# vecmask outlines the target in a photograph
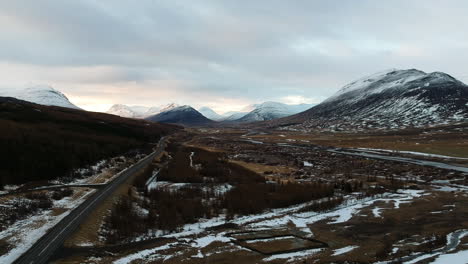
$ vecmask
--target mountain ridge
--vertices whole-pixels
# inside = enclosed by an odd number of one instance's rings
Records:
[[[445,73],[439,72],[426,73],[415,69],[407,70],[392,70],[356,80],[345,86],[334,95],[318,105],[302,113],[280,119],[271,124],[275,126],[281,126],[285,129],[298,129],[302,130],[319,129],[331,130],[364,129],[396,129],[408,127],[419,127],[460,121],[468,117],[468,86]]]
[[[56,106],[69,108],[76,109],[82,109],[72,103],[71,103],[67,96],[58,90],[50,86],[46,85],[37,85],[19,89],[0,89],[0,96],[7,97],[12,97],[17,99],[26,101],[42,105],[51,106]]]

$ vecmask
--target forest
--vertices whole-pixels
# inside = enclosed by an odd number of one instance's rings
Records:
[[[73,176],[73,171],[79,168],[93,164],[100,160],[123,154],[132,151],[149,151],[152,147],[151,143],[155,143],[163,136],[176,131],[181,128],[173,125],[164,125],[146,121],[123,118],[107,114],[90,112],[65,108],[39,105],[11,98],[0,97],[0,146],[0,157],[2,164],[0,171],[0,188],[8,184],[21,184],[33,181],[47,181],[58,177]]]

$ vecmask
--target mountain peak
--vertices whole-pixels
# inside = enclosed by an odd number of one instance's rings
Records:
[[[408,82],[427,76],[425,72],[415,69],[400,70],[398,69],[391,69],[383,71],[361,78],[346,85],[330,98],[327,100],[335,98],[347,93],[356,91],[361,90],[372,90],[371,93],[378,93],[383,91],[389,88],[393,88],[399,85],[403,85]],[[375,87],[379,89],[371,89]]]
[[[391,70],[362,78],[347,85],[336,94],[322,103],[301,114],[280,121],[287,123],[296,123],[299,128],[315,128],[335,130],[364,129],[370,128],[375,129],[400,129],[406,127],[418,127],[455,122],[468,118],[468,86],[445,73],[441,72],[426,73],[415,69],[407,70]]]
[[[0,95],[5,96],[13,97],[22,100],[44,105],[65,107],[75,109],[81,109],[70,102],[68,98],[61,92],[48,85],[36,85],[22,89],[2,90],[0,91]]]

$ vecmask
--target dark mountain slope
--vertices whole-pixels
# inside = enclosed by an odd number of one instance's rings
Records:
[[[148,120],[156,122],[165,123],[179,124],[187,126],[203,126],[217,123],[209,119],[204,116],[199,112],[193,108],[186,105],[184,106],[177,107],[146,118]]]
[[[139,149],[143,150],[151,147],[150,143],[157,142],[161,136],[171,133],[179,129],[175,126],[152,123],[146,121],[123,118],[107,114],[89,112],[60,107],[40,105],[11,98],[0,97],[0,146],[0,158],[2,165],[0,169],[0,186],[7,184],[20,184],[25,182],[47,180],[64,176],[73,176],[72,170],[92,164],[102,159],[122,154],[131,150]]]

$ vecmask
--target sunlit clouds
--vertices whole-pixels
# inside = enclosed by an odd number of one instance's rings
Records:
[[[350,82],[365,75],[391,68],[417,68],[424,71],[444,71],[463,81],[468,81],[466,70],[468,37],[459,26],[468,24],[466,1],[374,1],[368,0],[346,1],[253,1],[249,2],[210,0],[195,3],[184,1],[90,1],[61,1],[57,0],[29,1],[24,0],[12,1],[0,0],[0,56],[1,88],[23,87],[28,85],[47,84],[63,92],[76,104],[88,110],[103,111],[115,103],[150,106],[160,105],[172,102],[196,106],[208,106],[220,112],[239,110],[249,104],[267,101],[277,101],[291,104],[320,102]]]

